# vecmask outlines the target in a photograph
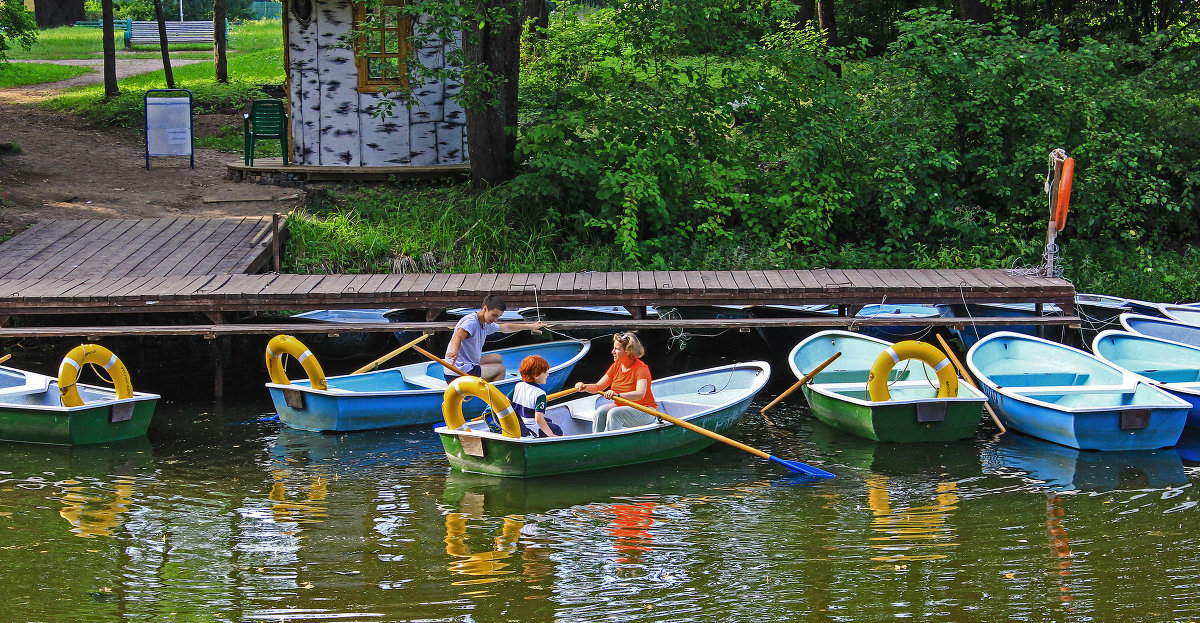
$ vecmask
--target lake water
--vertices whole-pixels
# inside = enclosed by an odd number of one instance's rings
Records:
[[[529,482],[451,473],[435,436],[426,428],[332,435],[288,430],[272,419],[266,394],[221,402],[161,402],[148,438],[109,448],[0,444],[0,591],[7,621],[756,621],[919,619],[965,621],[1193,620],[1197,617],[1200,563],[1197,515],[1200,449],[1135,453],[1082,453],[1011,434],[998,437],[987,423],[974,440],[934,445],[875,444],[833,430],[811,419],[799,394],[762,417],[757,409],[788,385],[787,370],[776,364],[775,383],[735,431],[734,438],[784,458],[819,464],[839,477],[815,482],[792,476],[775,464],[722,445],[675,461]],[[592,380],[604,362],[598,362],[578,376]]]

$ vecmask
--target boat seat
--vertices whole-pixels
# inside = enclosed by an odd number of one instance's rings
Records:
[[[1024,373],[1017,373],[995,374],[988,375],[991,381],[1001,388],[1043,387],[1051,385],[1064,387],[1073,386],[1081,386],[1086,382],[1090,375],[1086,373],[1079,374],[1071,372],[1028,372]]]
[[[712,409],[714,405],[708,404],[701,404],[669,399],[665,400],[661,399],[658,402],[659,410],[668,415],[681,418],[707,410]]]
[[[444,378],[436,378],[426,374],[411,374],[405,373],[403,377],[405,382],[416,386],[433,389],[443,389],[448,386]]]
[[[1012,387],[1004,388],[1011,393],[1025,396],[1048,395],[1055,395],[1079,393],[1091,394],[1098,393],[1127,393],[1135,391],[1136,386],[1128,385],[1069,385],[1025,387]]]
[[[1193,367],[1179,367],[1157,366],[1153,368],[1139,369],[1133,369],[1134,372],[1162,383],[1191,383],[1200,381],[1200,370]]]

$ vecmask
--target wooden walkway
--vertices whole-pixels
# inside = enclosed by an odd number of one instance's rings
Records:
[[[0,316],[31,314],[142,312],[253,312],[331,308],[400,308],[438,310],[449,307],[477,307],[485,294],[502,294],[510,308],[525,306],[621,305],[637,309],[649,305],[768,304],[829,304],[847,306],[851,314],[857,306],[875,303],[1029,302],[1058,304],[1071,317],[1075,292],[1071,283],[1061,279],[1011,274],[1003,270],[888,270],[673,271],[647,272],[502,274],[369,274],[365,275],[209,274],[140,275],[65,277],[42,274],[0,279]]]
[[[109,283],[127,279],[150,279],[169,280],[199,276],[258,272],[271,258],[271,216],[222,219],[182,218],[133,219],[43,220],[0,245],[0,281],[29,283],[35,281],[48,283],[87,282],[102,279]]]

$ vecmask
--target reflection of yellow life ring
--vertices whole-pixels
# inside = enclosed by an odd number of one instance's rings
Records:
[[[74,407],[83,406],[84,402],[79,394],[76,384],[82,367],[87,364],[99,365],[107,371],[114,385],[117,399],[126,399],[134,396],[130,376],[124,364],[108,348],[95,344],[83,344],[72,349],[64,358],[60,364],[58,379],[61,403],[65,407]]]
[[[278,335],[271,339],[266,348],[266,363],[268,372],[272,382],[281,385],[291,384],[283,365],[282,358],[284,354],[290,355],[300,362],[308,377],[313,389],[326,390],[327,384],[323,370],[316,358],[304,344],[294,337],[287,335]]]
[[[488,404],[499,420],[504,437],[521,438],[521,428],[519,419],[509,400],[499,389],[477,377],[469,376],[462,376],[450,383],[444,393],[443,404],[443,413],[446,424],[451,429],[458,429],[465,424],[465,418],[462,412],[462,404],[466,397],[471,396],[478,397]]]
[[[875,360],[871,368],[867,386],[869,399],[873,401],[888,401],[891,397],[888,388],[888,379],[891,371],[896,364],[903,360],[916,359],[929,365],[935,370],[939,383],[937,398],[952,398],[958,395],[958,378],[948,358],[939,349],[928,343],[912,340],[897,343],[884,349]]]

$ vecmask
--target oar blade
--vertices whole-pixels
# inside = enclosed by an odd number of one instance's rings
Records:
[[[768,457],[770,461],[774,462],[783,466],[792,472],[805,475],[816,478],[835,478],[836,475],[822,469],[799,462],[786,460],[772,455]]]

